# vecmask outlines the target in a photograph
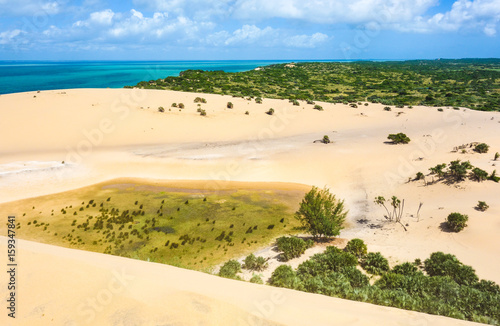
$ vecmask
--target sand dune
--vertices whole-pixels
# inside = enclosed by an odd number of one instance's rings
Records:
[[[427,173],[429,167],[456,159],[470,160],[472,164],[490,172],[497,168],[492,156],[500,149],[498,133],[500,113],[485,112],[417,107],[384,111],[382,105],[372,104],[354,109],[345,105],[321,103],[325,111],[312,110],[312,105],[293,106],[289,101],[265,99],[263,104],[227,96],[146,90],[98,90],[91,89],[23,93],[0,96],[0,198],[0,203],[69,190],[120,177],[171,180],[207,180],[217,186],[221,180],[251,182],[287,182],[329,187],[339,198],[344,198],[350,211],[349,228],[342,233],[343,238],[361,237],[367,242],[371,251],[380,251],[394,262],[427,257],[431,252],[439,250],[455,254],[461,261],[474,267],[480,277],[500,282],[498,253],[500,224],[499,185],[492,182],[480,183],[469,181],[456,185],[433,184],[426,187],[422,181],[406,183],[419,171]],[[265,316],[268,323],[304,324],[304,311],[317,311],[316,324],[332,324],[334,319],[342,324],[410,324],[423,315],[319,296],[219,279],[208,275],[119,258],[54,248],[23,242],[26,270],[25,292],[29,287],[33,296],[23,295],[27,323],[41,322],[44,311],[61,325],[75,317],[74,313],[62,314],[61,303],[73,307],[83,299],[93,295],[106,284],[114,268],[125,264],[137,276],[138,286],[116,295],[116,299],[97,318],[104,323],[129,316],[147,324],[163,324],[157,319],[172,311],[166,308],[165,301],[180,310],[198,300],[202,305],[188,308],[189,317],[211,324],[210,316],[232,316],[227,325],[241,317],[244,321],[253,310],[253,302],[276,291],[290,298],[272,317]],[[408,224],[408,232],[384,220],[382,208],[375,206],[373,199],[377,195],[405,198],[406,208],[403,222]],[[470,215],[469,227],[459,234],[444,232],[438,227],[453,210]],[[452,152],[455,147],[472,142],[485,142],[491,146],[488,154]],[[385,143],[388,133],[405,132],[412,140],[410,144],[397,146]],[[79,281],[77,277],[67,277],[53,265],[77,274],[87,270],[97,284]],[[197,96],[207,98],[207,117],[200,117],[192,100]],[[457,320],[428,316],[430,324],[458,324]],[[478,212],[473,208],[479,199],[491,205],[487,212]],[[54,280],[65,280],[64,287],[50,286],[51,274],[56,272]],[[178,313],[171,323],[194,324]],[[326,145],[313,142],[327,134],[334,143]],[[170,107],[173,102],[187,105],[182,111]],[[170,274],[179,280],[173,284],[163,274]],[[419,203],[424,203],[418,220],[415,216]],[[272,107],[277,112],[272,116],[263,113]],[[225,108],[228,101],[234,103],[234,109]],[[157,112],[162,105],[167,112]]]

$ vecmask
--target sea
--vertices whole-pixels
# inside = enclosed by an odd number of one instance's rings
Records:
[[[297,62],[301,60],[272,61],[268,60],[249,60],[245,61],[233,60],[226,61],[0,61],[0,94],[45,90],[81,88],[122,88],[127,85],[132,86],[141,81],[146,81],[173,76],[178,76],[180,72],[188,69],[197,70],[221,70],[227,72],[241,72],[272,64],[290,62]]]

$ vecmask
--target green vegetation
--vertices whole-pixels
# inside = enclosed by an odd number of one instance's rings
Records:
[[[245,258],[244,263],[244,268],[250,270],[261,271],[267,268],[268,264],[266,259],[262,257],[261,256],[257,257],[253,254],[251,254]]]
[[[299,210],[296,213],[296,218],[300,221],[307,231],[311,233],[316,238],[337,236],[340,234],[340,230],[344,228],[343,224],[348,212],[345,209],[343,200],[339,200],[325,188],[321,190],[314,186],[305,196],[300,204]]]
[[[465,107],[486,111],[498,111],[500,106],[500,59],[464,59],[462,60],[418,60],[394,62],[317,62],[295,63],[295,68],[288,68],[283,64],[270,65],[261,69],[235,73],[226,73],[222,71],[189,70],[181,72],[179,76],[140,82],[135,87],[153,89],[166,89],[178,91],[223,94],[243,97],[272,98],[346,103],[369,102],[395,106],[404,106],[423,105],[439,107]]]
[[[498,152],[496,152],[494,156],[494,160],[497,161],[500,157],[500,153]]]
[[[379,252],[374,253],[370,252],[364,258],[361,262],[361,266],[368,272],[372,274],[379,275],[381,275],[386,272],[389,271],[389,264],[387,259]]]
[[[496,169],[490,175],[485,171],[479,168],[475,167],[468,161],[453,160],[448,165],[448,170],[444,170],[447,166],[445,163],[439,164],[434,167],[429,168],[430,174],[438,176],[438,181],[444,179],[448,183],[453,183],[465,181],[467,177],[473,180],[480,182],[487,180],[490,180],[496,182],[500,182],[500,177],[496,176]]]
[[[486,202],[482,201],[478,201],[478,203],[476,207],[476,209],[483,212],[487,210],[489,207],[489,206]]]
[[[366,256],[367,252],[367,246],[362,239],[355,238],[349,241],[344,249],[347,252],[359,258]]]
[[[270,108],[266,113],[266,114],[271,115],[273,115],[275,111],[273,108]]]
[[[411,141],[409,137],[406,134],[402,133],[399,133],[395,134],[389,134],[387,138],[392,141],[393,144],[407,144]]]
[[[109,182],[77,190],[5,204],[0,209],[14,213],[22,226],[23,239],[67,247],[168,264],[191,269],[206,270],[231,258],[244,255],[263,247],[281,235],[298,232],[299,223],[293,216],[301,197],[299,193],[282,190],[231,190],[217,191],[189,189],[185,192],[165,186],[144,184],[115,184]],[[1,225],[0,232],[5,231],[6,225]]]
[[[294,258],[300,257],[304,253],[306,249],[310,248],[313,244],[313,240],[308,240],[306,241],[300,238],[296,237],[287,237],[283,236],[283,237],[278,238],[276,242],[277,248],[281,252],[281,257],[283,261],[287,261]]]
[[[165,110],[164,108],[160,106],[158,109],[159,112],[163,113]]]
[[[459,232],[465,228],[467,225],[468,217],[469,216],[458,213],[455,212],[448,215],[447,220],[447,224],[450,230],[451,230],[455,232]]]
[[[324,135],[322,141],[322,143],[327,144],[329,144],[331,142],[328,135]]]
[[[260,275],[253,275],[251,279],[250,278],[250,283],[263,284],[264,284],[264,283]]]
[[[219,276],[227,278],[238,279],[242,279],[236,274],[240,272],[241,272],[241,265],[238,261],[234,260],[229,260],[221,267],[219,272]]]
[[[474,151],[478,152],[479,153],[487,153],[489,149],[489,145],[488,145],[485,143],[480,143],[475,146]]]
[[[410,310],[496,325],[500,324],[500,287],[493,282],[479,279],[471,267],[463,264],[454,256],[440,252],[433,253],[424,263],[425,275],[419,268],[422,262],[418,258],[414,264],[406,262],[395,266],[391,271],[386,259],[379,253],[369,253],[361,263],[368,272],[381,275],[371,286],[368,277],[357,268],[357,258],[334,247],[327,247],[324,253],[315,255],[303,263],[295,270],[287,265],[281,265],[274,271],[270,280],[270,285],[303,291]]]
[[[228,102],[227,104],[227,108],[229,109],[233,109],[234,106],[232,102]]]

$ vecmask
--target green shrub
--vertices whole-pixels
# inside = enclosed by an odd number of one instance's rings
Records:
[[[364,257],[367,253],[367,246],[364,242],[363,240],[356,238],[349,241],[344,249],[346,252],[350,253],[359,258]]]
[[[245,115],[249,115],[249,111],[245,111]]]
[[[478,205],[477,203],[476,209],[483,212],[486,211],[489,207],[486,202],[482,201],[478,201]]]
[[[319,111],[323,111],[323,110],[322,106],[316,104],[314,107],[314,109]]]
[[[229,260],[221,267],[218,275],[222,277],[236,279],[240,279],[240,277],[236,275],[237,273],[241,272],[241,266],[239,262],[235,260]]]
[[[397,134],[389,134],[387,138],[393,142],[391,143],[398,144],[407,144],[411,141],[409,137],[405,134],[403,133],[399,133]]]
[[[494,170],[490,176],[489,175],[488,180],[494,181],[494,182],[498,183],[500,181],[500,177],[496,176],[496,170]]]
[[[388,261],[385,257],[384,258],[380,252],[375,252],[377,253],[368,253],[362,261],[360,265],[364,268],[363,269],[372,274],[379,275],[381,275],[386,272],[389,271],[389,265]]]
[[[498,152],[496,152],[494,156],[494,160],[497,161],[498,159],[499,157],[500,159],[500,153]]]
[[[389,107],[387,106],[383,108],[385,109],[383,110],[388,111],[389,111],[393,110]]]
[[[300,290],[304,288],[301,280],[289,265],[281,265],[273,271],[272,275],[269,282],[273,286]]]
[[[459,160],[454,160],[456,161],[451,161],[448,166],[448,169],[447,174],[455,181],[460,181],[464,180],[467,175],[468,171],[469,170],[473,168],[469,161],[462,162]]]
[[[488,145],[485,143],[480,143],[475,146],[474,151],[478,152],[479,153],[487,153],[489,149],[489,145]]]
[[[337,236],[340,234],[340,230],[344,228],[343,224],[348,212],[344,206],[344,201],[339,200],[325,188],[326,189],[321,190],[314,186],[304,197],[295,216],[310,233],[315,237],[326,237]]]
[[[264,283],[260,275],[256,275],[254,274],[250,280],[251,283],[261,284],[265,284]]]
[[[177,103],[172,103],[171,107],[177,107]]]
[[[271,115],[273,115],[275,111],[273,108],[270,108],[266,113],[266,114]]]
[[[164,108],[160,106],[158,109],[159,112],[163,113],[165,110]]]
[[[183,103],[179,103],[178,106],[178,108],[183,109],[185,108],[183,107],[185,107]]]
[[[262,104],[262,98],[261,97],[257,97],[256,99],[255,97],[255,102],[258,104]]]
[[[369,278],[358,269],[354,266],[346,266],[342,268],[341,268],[339,272],[340,273],[346,277],[350,284],[353,288],[361,288],[366,286],[369,285]]]
[[[229,109],[233,109],[233,103],[231,102],[227,102],[227,108]]]
[[[244,268],[250,270],[262,271],[263,270],[268,266],[267,260],[263,257],[259,256],[260,257],[256,257],[254,254],[250,254],[245,258],[244,263]]]
[[[408,276],[415,275],[413,274],[419,273],[419,271],[417,267],[413,264],[408,262],[407,262],[394,266],[392,270],[391,271],[392,273],[397,274]]]
[[[431,254],[430,258],[426,259],[424,262],[424,266],[425,270],[429,276],[448,276],[458,284],[463,285],[473,285],[478,282],[478,278],[473,268],[462,263],[453,255],[440,252],[436,252]]]
[[[422,180],[426,177],[425,176],[422,172],[418,172],[416,175],[415,181],[416,180]]]
[[[355,256],[349,253],[343,251],[330,245],[324,252],[313,255],[310,259],[300,265],[297,269],[297,273],[301,278],[313,277],[319,275],[325,275],[334,272],[341,272],[343,268],[354,267],[356,266],[358,262]]]
[[[284,261],[287,261],[294,258],[300,257],[304,253],[306,249],[312,247],[313,243],[313,240],[304,241],[303,239],[295,237],[286,237],[284,236],[277,239],[277,246],[278,250],[282,252],[282,257]]]
[[[206,116],[207,115],[206,110],[202,109],[200,111],[200,115],[202,116]]]
[[[324,136],[322,140],[322,143],[327,144],[329,144],[331,142],[329,138],[329,136],[325,135]]]
[[[447,220],[447,224],[450,229],[455,232],[459,232],[465,228],[467,226],[468,216],[463,214],[457,213],[456,212],[448,215]]]
[[[487,179],[488,177],[488,173],[485,171],[477,167],[472,169],[472,178],[479,182],[481,182]]]

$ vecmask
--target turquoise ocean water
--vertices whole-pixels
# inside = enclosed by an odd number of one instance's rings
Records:
[[[61,62],[47,61],[0,61],[0,94],[42,90],[81,88],[121,88],[126,85],[134,85],[141,81],[153,80],[170,76],[177,76],[181,71],[189,69],[214,70],[222,70],[228,72],[236,72],[250,70],[257,67],[277,63],[289,62],[291,61],[264,61],[259,61],[136,61],[65,61]]]

